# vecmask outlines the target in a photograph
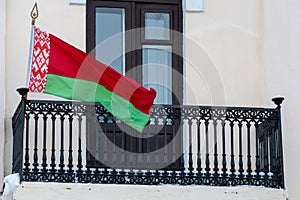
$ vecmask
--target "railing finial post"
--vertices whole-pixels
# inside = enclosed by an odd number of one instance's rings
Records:
[[[281,107],[282,102],[284,101],[284,97],[276,97],[272,98],[272,101],[276,104],[278,109],[282,108]]]
[[[29,88],[18,88],[17,91],[20,95],[23,101],[25,98],[26,100],[27,94],[29,92]]]

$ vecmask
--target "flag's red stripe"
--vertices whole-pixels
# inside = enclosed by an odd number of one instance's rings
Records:
[[[54,74],[62,76],[84,80],[92,81],[98,83],[102,85],[108,90],[117,94],[131,103],[139,110],[147,114],[149,114],[154,99],[156,95],[154,88],[149,90],[143,87],[133,80],[127,77],[122,75],[112,68],[102,63],[97,61],[85,53],[78,49],[70,45],[56,37],[50,34],[50,55],[48,71],[49,74]]]

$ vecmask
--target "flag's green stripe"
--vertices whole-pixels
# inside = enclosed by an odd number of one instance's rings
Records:
[[[80,100],[90,102],[98,102],[102,104],[105,108],[115,116],[122,121],[142,133],[144,126],[148,123],[149,119],[148,115],[136,109],[131,103],[114,93],[109,91],[101,85],[94,82],[72,78],[52,74],[48,74],[47,77],[46,87],[45,88],[44,93],[52,94],[58,96],[68,99],[76,100]]]

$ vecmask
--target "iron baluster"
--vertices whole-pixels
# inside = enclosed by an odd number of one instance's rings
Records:
[[[31,114],[27,113],[25,115],[26,124],[25,139],[26,143],[25,141],[25,155],[24,159],[25,159],[24,165],[25,167],[24,172],[27,174],[30,170],[29,165],[30,167],[29,158],[30,158],[29,153],[29,125],[30,115]]]
[[[113,169],[115,169],[117,160],[116,155],[117,157],[116,152],[116,144],[117,146],[116,139],[116,123],[117,123],[114,119],[113,122],[113,145],[114,143],[113,147],[113,151],[112,154],[113,152],[112,161],[112,165]]]
[[[231,175],[230,175],[232,179],[235,178],[235,174],[236,170],[235,168],[234,151],[234,121],[230,121],[230,125],[231,141],[230,143],[231,147],[231,153],[230,157],[231,157],[230,163],[231,169],[230,168]]]
[[[167,139],[167,135],[168,115],[164,122],[164,131],[163,135],[164,139],[164,144],[163,148],[164,150],[163,157],[163,161],[164,165],[163,163],[164,169],[162,175],[163,176],[162,183],[164,184],[168,184],[168,174],[169,174],[167,170],[168,170],[168,148],[167,143],[168,145]]]
[[[263,167],[264,177],[267,181],[268,177],[269,169],[269,154],[268,141],[269,139],[267,130],[264,130],[263,133],[264,136],[263,141],[263,153],[264,151],[263,158]]]
[[[140,137],[138,137],[137,141],[138,139],[138,147],[137,162],[137,168],[140,169],[142,168],[142,138]]]
[[[151,168],[150,161],[150,137],[151,139],[150,129],[148,125],[146,128],[146,132],[145,130],[147,138],[145,139],[146,141],[146,167],[145,165],[146,169],[147,167],[148,173]]]
[[[55,138],[56,133],[55,128],[56,115],[52,113],[51,119],[52,123],[52,141],[51,156],[51,162],[50,167],[51,165],[51,174],[53,177],[56,171],[55,166],[56,168],[56,160],[55,151],[56,153],[55,144],[55,140],[56,136]]]
[[[156,117],[155,119],[156,123],[155,124],[155,134],[156,133],[155,136],[155,168],[157,169],[159,165],[159,156],[158,152],[159,148],[159,140],[158,133],[156,132],[158,132],[158,125],[159,121]],[[157,173],[156,174],[157,176]]]
[[[65,121],[64,115],[61,114],[60,119],[60,123],[61,127],[60,128],[61,133],[60,140],[61,141],[60,146],[60,161],[59,168],[60,166],[59,173],[62,174],[64,173],[64,166],[65,168],[64,159],[64,119]]]
[[[69,146],[68,155],[69,153],[68,158],[68,174],[71,176],[73,173],[73,150],[72,143],[73,133],[72,129],[73,131],[73,125],[72,127],[73,123],[72,124],[73,120],[73,116],[71,113],[69,116]]]
[[[164,144],[163,148],[164,150],[163,157],[163,161],[165,169],[164,171],[166,171],[163,173],[167,173],[166,170],[167,172],[168,158],[168,151],[167,146],[168,148],[167,143],[168,145],[167,138],[167,119],[165,119],[164,126],[164,131],[163,135],[164,139],[163,138],[164,142],[163,140]]]
[[[176,182],[176,175],[177,177],[176,169],[177,171],[176,163],[176,147],[175,143],[177,140],[176,138],[174,143],[173,141],[172,144],[172,171],[171,175],[172,179],[171,184],[175,184]],[[176,134],[175,131],[176,131],[175,126],[175,120],[173,116],[171,123],[172,123],[172,137],[174,141],[175,135]],[[180,154],[178,153],[177,153],[178,156]]]
[[[46,147],[47,131],[47,114],[43,114],[43,146],[42,153],[43,151],[42,156],[42,164],[41,166],[43,167],[42,172],[45,173],[46,173],[47,169],[46,170],[47,164],[47,151]]]
[[[185,166],[185,160],[184,153],[183,151],[179,153],[180,155],[180,169],[181,173],[180,173],[182,177],[185,173],[184,174]],[[184,139],[183,135],[180,135],[179,145],[182,147],[183,147],[183,139]],[[183,124],[183,120],[181,119],[179,119],[179,121],[182,125]]]
[[[243,156],[242,145],[243,147],[242,142],[243,144],[242,137],[242,127],[243,125],[241,121],[240,120],[238,124],[239,134],[239,168],[238,172],[239,170],[239,176],[241,180],[243,177],[243,171],[244,173],[243,164]]]
[[[209,124],[209,120],[206,120],[205,123],[205,131],[206,143],[205,147],[206,145],[206,158],[205,162],[206,166],[205,169],[207,177],[208,176],[210,175],[210,167],[209,152],[209,134],[208,136],[209,130],[208,132],[209,126],[208,128]]]
[[[133,151],[133,137],[131,136],[129,136],[129,143],[130,147],[129,154],[129,164],[130,166],[129,165],[130,170],[132,170],[134,166]],[[132,172],[131,173],[132,175]]]
[[[270,151],[270,172],[271,172],[274,179],[277,179],[277,174],[276,157],[276,149],[275,144],[276,146],[275,133],[275,123],[272,119],[271,125],[270,138],[269,142],[270,144],[269,143]]]
[[[107,166],[106,164],[108,161],[108,146],[107,148],[108,134],[107,128],[108,122],[108,116],[105,116],[104,121],[104,134],[103,132],[104,148],[103,146],[104,150],[103,157],[104,167],[106,170]],[[96,136],[100,137],[99,136],[98,131],[96,131]],[[96,139],[97,144],[96,147],[98,144],[99,140]],[[98,128],[98,124],[95,122],[96,123],[96,127]],[[97,147],[96,150],[98,153]]]
[[[121,164],[122,172],[123,174],[123,169],[124,169],[126,164],[125,155],[125,147],[126,149],[125,144],[125,138],[124,125],[125,124],[121,123],[121,148],[122,146],[121,153]]]
[[[39,171],[38,166],[39,166],[38,161],[38,146],[37,148],[38,142],[38,118],[39,120],[38,114],[35,114],[34,118],[35,122],[34,131],[35,132],[34,135],[34,152],[33,157],[34,155],[33,164],[34,168],[33,170],[36,174]]]
[[[92,133],[92,124],[93,122],[91,118],[92,117],[90,113],[91,113],[91,106],[88,106],[85,114],[86,114],[86,145],[87,146],[86,153],[86,173],[89,174],[91,173],[90,169],[91,165],[91,159],[92,161],[91,154],[91,143],[90,145],[91,138],[90,134]]]
[[[222,173],[223,178],[227,177],[227,170],[226,166],[227,168],[226,152],[226,141],[225,130],[225,126],[226,124],[224,120],[221,121],[222,131],[222,153],[223,151],[222,156],[222,167],[223,175]]]
[[[247,168],[248,178],[250,181],[251,177],[252,170],[251,167],[252,163],[251,162],[251,136],[250,132],[251,124],[250,122],[247,122],[247,154],[248,152],[247,159]]]
[[[188,169],[189,171],[189,175],[192,176],[193,174],[193,160],[192,145],[192,121],[190,120],[188,120],[188,124],[189,138],[189,155],[188,153],[189,159],[189,165]]]
[[[216,177],[218,177],[218,170],[219,172],[218,163],[218,148],[217,133],[217,120],[213,120],[214,136],[214,167],[213,169],[215,178]]]
[[[82,139],[81,141],[82,135],[82,115],[78,115],[78,155],[77,162],[78,160],[77,167],[78,168],[77,173],[79,173],[81,176],[82,172],[83,165],[82,160]]]
[[[256,185],[259,185],[260,175],[261,170],[260,161],[260,155],[261,157],[260,151],[260,147],[259,143],[260,145],[259,132],[259,127],[258,122],[255,122],[255,131],[256,139],[255,137],[256,141],[255,145],[256,147],[256,157],[255,155],[256,163],[255,162],[256,171],[255,169],[256,175]]]
[[[197,173],[198,171],[197,175],[199,176],[202,175],[201,170],[202,172],[201,161],[201,121],[199,118],[197,125]]]

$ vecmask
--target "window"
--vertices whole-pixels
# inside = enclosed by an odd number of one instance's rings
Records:
[[[111,66],[115,69],[122,74],[124,74],[124,66],[125,68],[124,59],[124,44],[124,39],[120,33],[125,32],[124,21],[124,9],[120,8],[105,8],[101,7],[95,9],[96,17],[95,15],[96,21],[95,40],[95,44],[103,44],[95,49],[95,55],[96,59],[107,64]],[[110,63],[111,56],[118,55],[120,56],[115,61]],[[101,48],[101,46],[105,47],[105,43],[108,39],[108,43],[105,48]],[[109,38],[113,37],[113,39]]]
[[[87,0],[87,30],[86,34],[87,42],[87,51],[98,60],[112,67],[121,73],[134,79],[147,88],[153,87],[158,92],[154,104],[181,104],[183,91],[182,82],[182,34],[182,4],[181,0],[115,0],[109,1],[91,0]],[[101,125],[106,135],[102,136],[110,139],[116,145],[132,152],[147,152],[155,150],[153,149],[146,149],[144,145],[146,141],[141,141],[139,138],[126,134],[113,124],[106,123]],[[166,124],[159,128],[166,131],[159,133],[154,132],[150,142],[154,148],[156,144],[161,148],[174,137],[170,125]],[[91,136],[87,143],[95,147],[99,143],[95,136]],[[87,153],[91,158],[89,164],[92,165],[97,164],[98,159],[93,157],[94,152]],[[181,144],[177,147],[181,150]],[[179,167],[179,159],[176,165]],[[101,147],[96,151],[101,151]],[[105,142],[105,138],[101,139]]]
[[[178,104],[182,103],[182,61],[181,57],[182,47],[182,40],[181,36],[182,30],[182,4],[181,0],[121,0],[107,1],[87,0],[87,52],[92,52],[93,56],[100,61],[114,68],[121,73],[131,77],[147,88],[151,87],[157,90],[157,97],[154,104]]]

